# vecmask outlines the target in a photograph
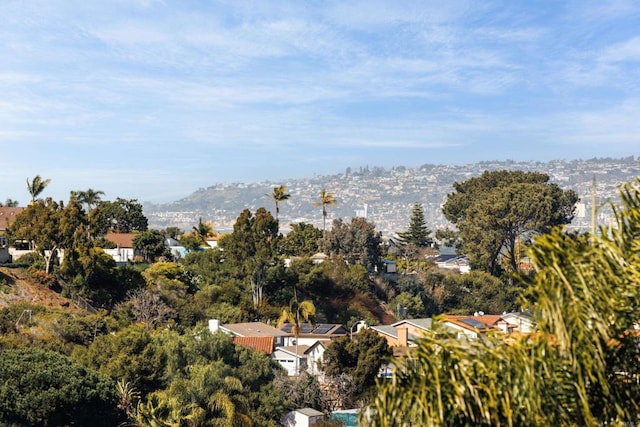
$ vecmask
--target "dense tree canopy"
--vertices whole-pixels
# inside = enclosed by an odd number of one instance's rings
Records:
[[[155,262],[159,257],[163,256],[168,258],[172,257],[165,243],[164,235],[159,230],[147,230],[140,233],[133,238],[133,247],[136,252],[142,253],[145,261],[150,262]]]
[[[28,349],[20,350],[6,349],[0,351],[0,422],[4,425],[75,425],[110,426],[118,421],[114,383],[109,378],[83,368],[66,357],[54,352],[38,349]]]
[[[555,229],[549,234],[537,238],[529,253],[537,273],[526,281],[530,285],[523,302],[535,313],[539,328],[535,334],[520,337],[488,336],[480,340],[461,341],[443,331],[427,334],[410,361],[399,366],[394,381],[383,385],[362,425],[377,426],[423,425],[472,425],[591,426],[636,424],[640,415],[639,354],[635,326],[640,315],[640,268],[640,180],[622,190],[623,207],[616,211],[616,224],[601,231],[600,236],[571,234]]]
[[[302,223],[292,224],[290,232],[285,236],[281,245],[281,251],[284,255],[295,256],[311,256],[319,251],[319,243],[322,236],[322,230],[320,230],[311,224],[300,222]]]
[[[278,234],[278,223],[265,208],[259,208],[254,215],[246,208],[235,221],[233,233],[225,236],[218,243],[225,253],[225,262],[232,263],[236,268],[237,273],[250,285],[252,298],[254,306],[260,305],[264,299],[263,290],[269,283],[268,279],[273,269],[281,268],[282,264],[278,258],[278,246],[282,236]]]
[[[574,191],[561,189],[555,184],[549,183],[548,175],[535,172],[511,171],[503,171],[484,172],[481,176],[459,183],[454,183],[455,192],[449,194],[443,208],[444,216],[458,227],[462,244],[460,250],[468,256],[472,263],[490,273],[496,273],[501,256],[505,257],[508,268],[514,273],[518,268],[518,253],[520,243],[531,238],[534,234],[548,232],[552,227],[570,223],[578,197]]]
[[[350,399],[354,402],[358,399],[366,396],[375,385],[375,381],[379,374],[380,368],[390,359],[391,350],[388,346],[386,339],[369,329],[363,329],[351,338],[347,336],[334,340],[324,353],[325,367],[326,374],[330,376],[337,376],[343,374],[349,375],[353,381],[353,395]]]
[[[352,218],[350,223],[346,223],[341,219],[334,220],[332,229],[326,236],[328,253],[339,255],[349,264],[356,264],[364,266],[368,271],[373,271],[379,262],[381,254],[381,233],[375,230],[375,225],[362,217]]]
[[[13,241],[23,240],[32,244],[39,253],[46,258],[46,272],[50,272],[52,260],[56,255],[58,250],[72,248],[75,238],[86,222],[86,218],[79,204],[73,198],[66,207],[49,198],[45,200],[39,200],[31,204],[16,216],[9,229],[9,236]]]
[[[146,231],[148,227],[148,220],[144,215],[142,209],[142,205],[134,199],[129,200],[118,198],[114,201],[102,201],[91,211],[90,216],[91,224],[94,235],[99,236],[105,235],[109,229],[115,232],[126,233],[137,231]]]

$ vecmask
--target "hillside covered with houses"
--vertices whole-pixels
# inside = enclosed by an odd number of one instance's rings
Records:
[[[535,426],[552,419],[563,425],[573,420],[636,420],[640,411],[620,403],[639,396],[636,349],[639,191],[637,181],[624,187],[612,228],[589,233],[569,230],[579,198],[573,190],[559,187],[542,172],[502,170],[486,172],[455,184],[441,208],[451,227],[433,230],[419,202],[410,207],[408,226],[389,239],[364,217],[325,219],[338,203],[332,192],[323,188],[316,202],[325,220],[320,227],[302,221],[281,232],[278,205],[291,196],[284,185],[273,187],[275,208],[241,209],[229,231],[221,232],[201,217],[189,227],[151,228],[138,200],[102,200],[97,191],[72,192],[67,202],[46,199],[46,185],[40,187],[27,206],[0,206],[0,304],[0,421],[11,424],[172,425],[225,425],[284,426],[317,425],[390,425],[402,413],[412,425],[473,423],[521,425],[527,414],[538,417]],[[541,382],[523,392],[518,379],[532,373]],[[571,385],[575,378],[597,378],[599,382]],[[549,410],[557,399],[564,399],[566,409]]]

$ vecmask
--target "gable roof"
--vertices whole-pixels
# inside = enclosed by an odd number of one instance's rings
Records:
[[[393,325],[379,325],[375,326],[370,326],[370,328],[384,335],[386,335],[396,340],[400,339],[398,338],[398,328]],[[406,339],[410,342],[414,342],[421,337],[409,332]]]
[[[254,350],[270,355],[273,353],[274,345],[274,337],[265,336],[261,337],[245,337],[235,336],[233,338],[233,342],[242,346],[254,349]]]
[[[14,220],[16,216],[25,209],[22,207],[0,207],[0,230],[6,230],[10,223]]]
[[[325,351],[327,347],[331,342],[332,341],[328,340],[321,339],[316,341],[316,342],[309,346],[305,353],[309,353],[313,350],[318,347],[322,347]]]
[[[137,235],[137,233],[120,233],[108,232],[104,237],[105,239],[110,241],[116,244],[120,248],[133,248],[133,240]]]
[[[397,322],[391,325],[391,326],[395,327],[399,326],[403,324],[408,324],[424,330],[430,330],[432,327],[432,318],[418,318],[416,319],[404,319]]]
[[[261,322],[249,322],[247,323],[226,324],[219,327],[224,331],[230,333],[236,336],[245,337],[286,337],[292,335],[281,330]]]
[[[279,346],[274,350],[284,352],[295,357],[302,358],[306,358],[306,354],[309,347],[308,345],[298,345],[296,349],[296,346]]]

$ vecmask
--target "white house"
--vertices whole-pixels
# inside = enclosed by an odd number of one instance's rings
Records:
[[[104,249],[104,252],[112,256],[119,266],[134,260],[133,238],[138,234],[132,233],[119,233],[109,232],[104,236],[105,240],[111,241],[116,244],[116,248],[110,249]]]
[[[464,255],[460,255],[456,256],[452,255],[442,255],[437,257],[435,261],[438,268],[450,270],[456,270],[463,274],[469,273],[471,269],[469,259]]]
[[[317,410],[310,408],[303,408],[289,412],[283,419],[281,424],[285,427],[308,427],[314,425],[320,421],[325,418],[325,414]]]
[[[309,348],[305,351],[306,359],[306,369],[308,373],[316,377],[321,383],[324,376],[323,368],[324,362],[324,353],[331,340],[317,340],[316,343],[308,347]]]
[[[515,331],[523,333],[528,333],[533,332],[536,325],[536,323],[531,312],[525,310],[525,311],[506,313],[501,316],[502,318],[510,324],[515,325]]]

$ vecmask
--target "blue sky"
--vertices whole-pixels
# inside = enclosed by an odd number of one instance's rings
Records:
[[[635,0],[523,1],[342,1],[53,0],[1,0],[0,11],[0,201],[8,197],[27,203],[26,179],[38,174],[53,181],[43,195],[66,200],[70,190],[101,189],[109,200],[121,197],[157,202],[175,200],[198,189],[222,182],[283,181],[293,178],[341,172],[347,167],[469,163],[484,160],[543,160],[640,155],[640,2]]]

